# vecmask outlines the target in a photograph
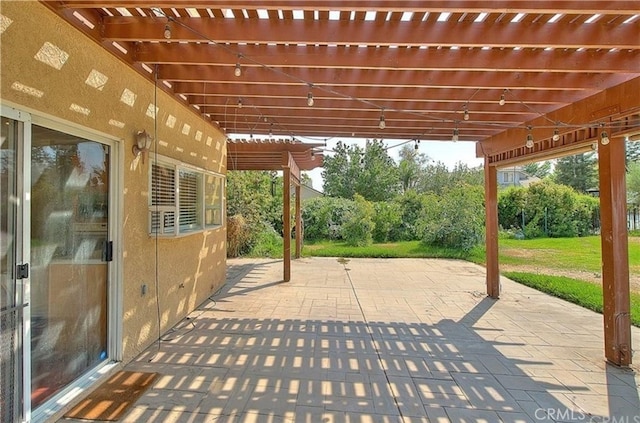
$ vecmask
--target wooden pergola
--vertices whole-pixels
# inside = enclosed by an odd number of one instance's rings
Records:
[[[485,159],[487,242],[487,293],[494,298],[499,298],[498,240],[496,170],[501,167],[597,149],[599,160],[603,265],[605,356],[612,364],[631,364],[631,344],[624,160],[624,140],[640,138],[640,10],[638,0],[540,1],[504,0],[485,1],[465,0],[222,0],[43,0],[50,8],[150,79],[162,81],[161,86],[234,138],[234,133],[319,140],[335,137],[476,142],[477,155]],[[294,154],[280,151],[276,163],[289,175],[304,167]],[[229,143],[229,154],[246,152],[257,146]]]
[[[227,143],[227,169],[243,171],[250,170],[260,170],[283,171],[283,281],[290,281],[291,277],[291,185],[293,184],[295,192],[295,228],[295,258],[300,258],[301,254],[303,231],[298,229],[302,227],[301,208],[301,171],[307,171],[323,165],[323,153],[319,150],[325,144],[315,143],[304,143],[292,140],[271,140],[265,141],[242,140]]]

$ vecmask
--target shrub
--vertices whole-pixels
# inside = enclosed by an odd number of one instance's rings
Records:
[[[280,258],[283,254],[283,239],[277,231],[269,224],[265,222],[263,225],[263,229],[257,234],[255,243],[247,255],[254,257],[261,257]]]
[[[427,245],[449,248],[458,248],[467,253],[483,240],[484,230],[484,197],[482,187],[466,185],[461,185],[450,189],[438,199],[431,202],[433,207],[427,208],[421,222],[422,234],[422,242]]]
[[[366,246],[371,244],[373,240],[373,230],[375,225],[373,220],[374,210],[373,205],[358,194],[355,194],[354,199],[355,207],[347,214],[347,219],[342,226],[342,235],[347,244],[351,246]]]
[[[237,257],[247,251],[250,247],[251,230],[244,217],[239,214],[227,217],[227,257]]]
[[[424,213],[430,199],[436,196],[432,194],[419,194],[411,188],[402,195],[397,197],[394,201],[398,205],[400,212],[401,222],[393,228],[389,235],[391,240],[417,240],[421,238],[420,231],[418,227],[418,223]]]
[[[402,220],[400,205],[395,202],[378,202],[373,203],[374,211],[373,221],[374,221],[373,239],[377,242],[385,242],[391,240],[392,232],[394,228],[401,224]]]
[[[313,241],[325,239],[334,240],[342,240],[342,227],[349,214],[355,207],[355,202],[349,199],[330,197],[318,197],[307,200],[303,203],[302,212],[302,218],[304,219],[305,239]]]
[[[546,180],[532,184],[526,188],[521,187],[509,188],[501,192],[498,199],[499,221],[501,227],[523,229],[526,237],[531,238],[543,236],[556,237],[567,237],[584,236],[594,233],[598,226],[598,200],[590,196],[578,193],[570,187]]]

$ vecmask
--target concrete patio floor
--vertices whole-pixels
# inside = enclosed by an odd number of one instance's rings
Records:
[[[123,422],[336,422],[546,422],[551,421],[640,423],[640,376],[637,368],[621,369],[604,364],[602,316],[502,278],[502,299],[495,301],[485,297],[484,268],[464,261],[429,259],[351,259],[344,263],[334,258],[315,258],[292,261],[292,282],[282,283],[282,262],[273,260],[228,260],[228,281],[221,291],[163,337],[165,341],[148,349],[124,369],[160,373],[158,381],[135,403]],[[633,328],[634,351],[640,350],[640,330]]]

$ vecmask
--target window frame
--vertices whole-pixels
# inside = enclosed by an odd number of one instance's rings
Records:
[[[226,184],[226,176],[220,173],[199,168],[170,158],[160,156],[149,161],[148,184],[149,189],[148,202],[148,235],[169,238],[181,237],[210,230],[216,230],[224,225],[225,205],[224,188]],[[196,206],[195,223],[191,223],[188,227],[182,225],[180,220],[181,216],[180,192],[181,176],[182,172],[196,176],[196,197],[194,202],[189,204]],[[173,205],[154,204],[154,166],[167,168],[173,171]],[[220,205],[213,210],[219,210],[220,223],[206,224],[206,211],[213,209],[205,203],[206,195],[206,179],[210,176],[219,179],[220,187]],[[164,228],[161,223],[166,212],[173,213],[174,218],[173,229],[161,233],[158,229]],[[159,213],[158,222],[154,225],[154,217],[155,213]]]

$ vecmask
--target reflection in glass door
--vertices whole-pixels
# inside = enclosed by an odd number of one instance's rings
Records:
[[[31,358],[31,404],[34,409],[74,380],[107,359],[107,320],[108,262],[111,258],[111,245],[108,238],[109,182],[109,146],[38,126],[32,124],[31,171]]]

